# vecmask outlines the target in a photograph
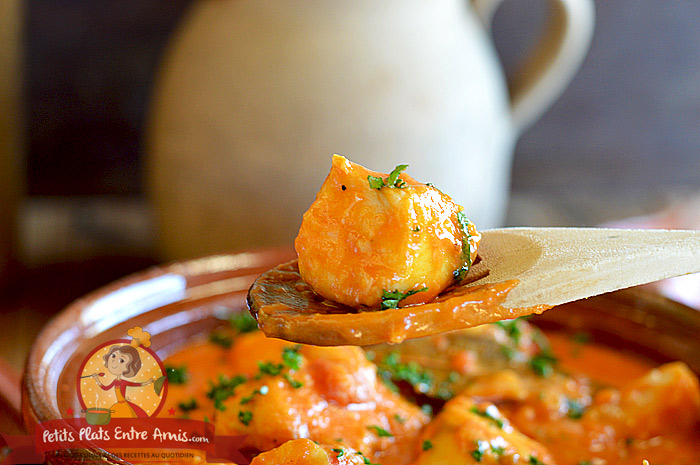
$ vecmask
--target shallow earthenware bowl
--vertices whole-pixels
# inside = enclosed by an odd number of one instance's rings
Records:
[[[123,279],[96,291],[70,305],[47,324],[34,343],[27,362],[22,385],[22,415],[28,431],[33,431],[38,422],[69,417],[69,413],[82,411],[76,393],[77,374],[82,360],[98,345],[110,340],[124,338],[129,327],[140,326],[153,335],[151,347],[162,360],[191,340],[202,336],[215,327],[231,312],[246,310],[245,296],[254,279],[264,271],[295,256],[292,249],[272,249],[232,254],[223,254],[157,267]],[[700,312],[645,290],[637,288],[604,295],[557,307],[530,320],[545,329],[588,332],[596,342],[636,353],[658,362],[681,360],[687,363],[695,373],[700,373]],[[97,451],[100,461],[107,463],[128,463],[103,451]],[[46,456],[49,463],[61,463],[68,459],[64,457]]]

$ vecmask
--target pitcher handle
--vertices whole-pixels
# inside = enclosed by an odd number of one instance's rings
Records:
[[[547,24],[538,42],[520,68],[515,71],[509,80],[511,100],[511,110],[514,126],[518,132],[522,132],[538,120],[561,94],[572,79],[582,62],[589,48],[594,28],[595,13],[593,0],[549,0],[550,12]],[[473,0],[474,9],[486,28],[490,28],[493,17],[499,6],[504,0]]]

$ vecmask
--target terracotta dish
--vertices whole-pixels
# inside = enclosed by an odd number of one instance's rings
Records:
[[[75,302],[58,315],[42,330],[29,355],[22,386],[22,413],[26,428],[31,432],[38,422],[67,417],[69,412],[80,412],[81,408],[76,397],[76,382],[80,363],[95,346],[107,340],[123,338],[129,328],[139,326],[152,334],[152,349],[164,360],[190,340],[211,330],[231,311],[246,311],[246,293],[253,282],[263,271],[295,257],[292,249],[276,249],[252,252],[212,256],[151,269],[124,279],[98,290]],[[685,361],[696,374],[700,374],[700,312],[693,309],[639,289],[631,289],[571,303],[555,308],[530,320],[545,328],[566,331],[587,331],[597,342],[637,353],[659,362],[678,360]],[[112,462],[101,455],[107,463],[127,463],[115,457]],[[48,462],[60,463],[48,456]]]

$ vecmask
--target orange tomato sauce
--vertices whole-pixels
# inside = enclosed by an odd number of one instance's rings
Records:
[[[420,397],[405,397],[376,381],[383,373],[360,353],[359,347],[324,347],[302,346],[277,339],[269,339],[258,331],[234,336],[229,348],[207,341],[195,341],[166,360],[166,367],[186,368],[185,383],[170,382],[166,404],[160,415],[185,417],[214,422],[218,434],[249,434],[261,457],[252,464],[289,463],[313,465],[367,463],[386,465],[410,465],[446,463],[463,464],[636,465],[647,459],[651,465],[700,465],[700,390],[697,378],[682,362],[658,365],[642,357],[576,339],[564,333],[546,333],[547,341],[562,373],[549,378],[536,375],[522,367],[483,373],[485,364],[479,365],[479,350],[468,351],[481,371],[446,403],[438,402],[431,416],[422,411]],[[209,392],[222,375],[229,379],[238,373],[248,379],[225,401],[226,411],[216,407]],[[497,406],[508,431],[501,432],[486,413],[489,405]],[[260,367],[268,362],[282,370],[276,375],[262,373]],[[292,352],[304,361],[295,370],[286,357]],[[521,339],[523,354],[531,357],[532,343]],[[242,425],[242,412],[250,412],[253,419]],[[502,335],[496,334],[492,339],[497,346]],[[496,447],[503,438],[511,443]],[[317,442],[299,441],[305,437]]]
[[[657,364],[647,359],[632,353],[623,353],[602,345],[578,341],[571,335],[559,332],[547,332],[547,338],[562,367],[566,370],[584,374],[605,385],[619,387],[643,375],[656,366]]]

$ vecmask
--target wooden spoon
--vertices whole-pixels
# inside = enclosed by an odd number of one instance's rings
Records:
[[[281,265],[265,273],[255,281],[248,294],[248,304],[260,327],[268,336],[317,345],[366,345],[384,342],[400,342],[405,339],[426,336],[544,311],[553,306],[624,288],[700,271],[700,231],[668,230],[634,230],[591,228],[505,228],[483,231],[477,260],[464,281],[457,286],[447,289],[433,301],[424,304],[386,310],[352,308],[323,299],[302,280],[295,261]]]

